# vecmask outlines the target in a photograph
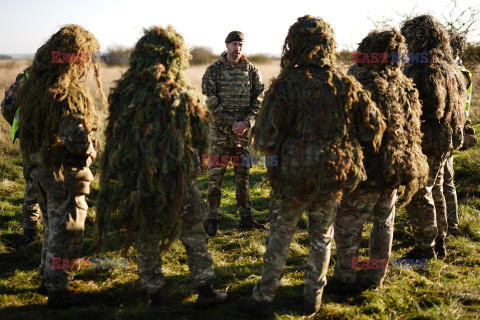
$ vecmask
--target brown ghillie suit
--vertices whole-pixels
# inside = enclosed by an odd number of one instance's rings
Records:
[[[364,146],[364,163],[367,174],[367,180],[359,185],[353,192],[345,196],[339,208],[335,222],[335,240],[337,251],[337,262],[335,268],[334,278],[344,283],[354,283],[356,278],[355,262],[358,258],[364,220],[373,215],[373,227],[371,232],[369,250],[370,264],[378,266],[367,270],[367,277],[370,282],[380,285],[385,277],[391,251],[397,194],[397,188],[401,185],[406,185],[406,199],[407,203],[425,182],[428,174],[428,165],[426,156],[422,153],[421,144],[422,134],[420,128],[421,105],[412,80],[406,77],[401,70],[403,63],[392,61],[391,52],[406,53],[405,39],[397,30],[373,31],[361,41],[357,51],[363,54],[388,53],[389,59],[375,63],[357,63],[348,70],[371,93],[371,97],[384,116],[387,124],[379,151],[375,152],[368,144]]]
[[[82,243],[85,219],[88,207],[84,196],[90,192],[89,183],[94,179],[89,167],[96,155],[91,136],[95,126],[96,117],[93,99],[84,82],[93,67],[95,79],[102,95],[99,76],[99,65],[77,60],[66,63],[52,63],[52,50],[72,54],[88,54],[99,49],[99,44],[93,35],[78,25],[67,25],[54,34],[37,52],[29,72],[29,78],[19,87],[17,103],[20,107],[20,141],[23,154],[33,168],[31,174],[43,215],[45,225],[39,273],[49,292],[48,306],[68,305],[74,301],[66,298],[69,284],[68,275],[64,267],[52,264],[53,260],[58,261],[64,259],[70,261],[78,255]]]
[[[251,299],[241,300],[241,310],[255,314],[255,305],[267,305],[273,301],[285,264],[290,242],[299,219],[305,211],[309,209],[310,250],[305,277],[304,306],[308,314],[319,310],[330,255],[330,250],[335,212],[344,190],[351,190],[366,178],[362,160],[361,140],[377,150],[386,126],[379,111],[358,82],[352,77],[346,75],[335,66],[335,44],[333,28],[319,17],[303,16],[291,27],[285,41],[281,63],[281,74],[273,80],[253,129],[256,146],[270,154],[279,156],[279,165],[269,172],[269,178],[272,185],[271,214],[272,218],[262,272],[262,277],[255,287]]]
[[[443,255],[445,251],[444,240],[447,230],[445,203],[443,195],[443,169],[449,152],[460,147],[463,141],[464,113],[466,98],[466,91],[463,76],[453,58],[450,46],[448,33],[441,24],[430,15],[423,15],[404,22],[401,31],[406,39],[409,51],[415,53],[428,53],[428,63],[408,64],[405,69],[405,74],[413,80],[419,92],[419,96],[422,103],[422,123],[421,130],[424,135],[422,141],[422,149],[429,161],[429,176],[426,185],[415,194],[407,207],[407,212],[412,222],[416,248],[410,255],[430,258],[434,257],[433,248],[436,236],[437,242],[434,250]],[[432,189],[439,197],[432,198]]]

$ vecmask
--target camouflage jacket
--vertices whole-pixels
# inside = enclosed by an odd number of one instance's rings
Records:
[[[317,194],[332,194],[345,189],[352,189],[361,181],[366,179],[365,170],[362,163],[363,156],[360,141],[377,146],[386,127],[381,114],[369,96],[353,78],[346,76],[328,63],[325,67],[315,66],[305,66],[284,70],[272,84],[267,94],[253,129],[254,143],[265,152],[279,156],[279,167],[269,167],[269,178],[273,187],[283,195],[297,198],[301,200],[313,199]]]
[[[261,75],[257,68],[249,62],[242,55],[240,64],[234,65],[229,63],[224,52],[219,60],[208,66],[202,80],[202,93],[207,97],[206,104],[208,109],[212,112],[214,119],[212,128],[216,135],[230,135],[233,139],[237,137],[232,131],[231,126],[234,121],[246,121],[249,127],[253,126],[255,118],[260,108],[264,94],[264,88]]]
[[[25,68],[22,73],[18,74],[16,80],[5,93],[4,99],[2,100],[1,107],[1,112],[3,116],[11,126],[13,123],[14,117],[16,113],[18,107],[15,102],[17,94],[18,89],[22,83],[26,78],[25,74],[29,72],[29,68]]]

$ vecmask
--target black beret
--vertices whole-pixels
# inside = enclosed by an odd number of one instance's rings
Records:
[[[245,41],[243,33],[239,31],[233,31],[229,33],[225,40],[225,43],[229,43],[233,41]]]

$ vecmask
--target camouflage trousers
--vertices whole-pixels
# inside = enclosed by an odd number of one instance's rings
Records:
[[[280,193],[272,193],[272,200],[276,205],[271,207],[278,212],[270,214],[271,222],[269,233],[266,243],[266,251],[263,257],[264,261],[261,278],[253,290],[252,298],[258,301],[267,302],[273,301],[283,273],[290,245],[297,223],[304,212],[308,210],[309,225],[310,249],[306,267],[304,293],[304,300],[316,304],[320,304],[324,287],[326,283],[326,278],[330,257],[330,249],[333,236],[333,224],[338,203],[336,201],[339,195],[323,195],[310,204],[301,204],[290,198],[281,198]]]
[[[378,268],[367,269],[367,277],[380,286],[387,272],[386,263],[384,268],[379,265],[380,260],[388,262],[390,258],[393,236],[395,213],[395,206],[397,198],[397,189],[375,189],[363,188],[360,186],[350,194],[344,196],[337,213],[335,220],[334,236],[336,247],[336,254],[337,260],[333,277],[345,283],[351,283],[355,282],[357,272],[352,261],[358,261],[360,244],[361,244],[363,226],[366,218],[372,215],[373,221],[373,227],[370,233],[369,246],[369,258],[373,266],[373,261],[377,261]]]
[[[437,233],[439,238],[445,238],[447,231],[447,223],[445,199],[443,193],[443,181],[444,167],[449,153],[445,153],[438,157],[432,157],[428,158],[429,170],[428,180],[423,188],[422,188],[413,196],[411,201],[406,207],[407,214],[412,224],[413,230],[413,234],[417,248],[424,249],[433,247]]]
[[[56,291],[68,289],[71,278],[63,267],[52,266],[52,259],[65,259],[70,260],[77,258],[81,248],[84,232],[84,226],[88,207],[84,196],[90,192],[89,185],[93,178],[91,171],[87,168],[66,168],[61,171],[57,168],[37,166],[32,169],[32,178],[43,216],[44,226],[44,232],[39,271],[40,278],[45,281],[48,291]]]
[[[213,284],[214,278],[214,272],[212,266],[213,260],[208,251],[206,237],[203,227],[203,222],[205,218],[205,209],[201,194],[194,180],[192,179],[186,185],[185,196],[182,209],[182,226],[180,239],[185,248],[190,272],[193,278],[194,285],[199,286]],[[162,268],[162,259],[158,247],[160,239],[159,235],[155,234],[140,234],[137,236],[138,270],[142,285],[150,295],[157,292],[164,286],[164,280]]]
[[[241,217],[248,216],[252,216],[253,212],[250,198],[249,185],[249,177],[250,165],[242,165],[242,155],[249,155],[249,148],[245,146],[245,144],[238,143],[237,145],[218,145],[217,140],[212,140],[211,159],[215,156],[219,157],[220,160],[222,156],[235,157],[236,166],[233,162],[234,170],[236,193],[236,199],[239,212]],[[209,178],[207,196],[209,208],[208,219],[215,219],[219,220],[221,217],[219,210],[222,195],[221,192],[221,186],[224,175],[227,169],[227,165],[214,165],[210,167],[209,174]]]
[[[458,230],[458,206],[456,188],[454,184],[454,179],[453,154],[454,153],[450,152],[446,162],[444,172],[443,193],[445,198],[446,204],[447,218],[447,222],[448,230]]]
[[[22,210],[23,220],[23,229],[37,229],[37,226],[40,215],[40,209],[35,192],[33,181],[31,177],[32,167],[24,157],[23,162],[23,172],[26,185],[24,194],[24,198]]]

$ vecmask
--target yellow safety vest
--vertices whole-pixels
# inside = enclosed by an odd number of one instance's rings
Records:
[[[462,65],[459,65],[460,69],[466,80],[467,84],[467,98],[465,110],[465,114],[466,118],[468,118],[470,105],[471,101],[472,90],[473,84],[473,74],[469,71]]]
[[[19,128],[19,106],[16,111],[12,125],[12,129],[11,133],[12,143],[14,143],[17,137],[17,135]],[[24,73],[22,73],[17,76],[17,81],[24,75],[27,80],[29,78],[29,74],[26,72]]]

